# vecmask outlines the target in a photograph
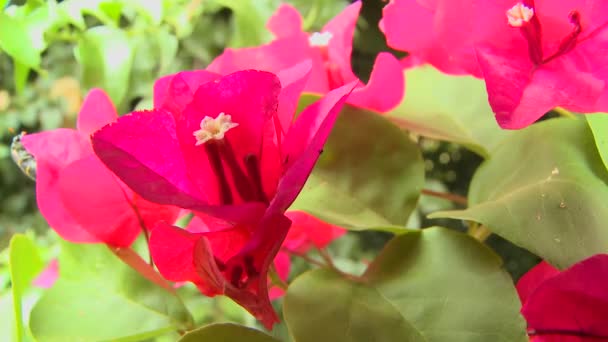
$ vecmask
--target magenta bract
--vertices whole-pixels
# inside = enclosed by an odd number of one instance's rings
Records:
[[[23,136],[23,143],[26,149],[35,156],[37,164],[37,177],[36,188],[38,207],[49,224],[62,238],[75,243],[104,243],[116,247],[126,247],[132,243],[144,227],[150,228],[159,220],[173,220],[177,214],[177,208],[158,205],[144,200],[129,189],[101,163],[92,151],[89,133],[116,119],[117,114],[107,95],[99,89],[94,89],[88,95],[79,114],[77,125],[79,130],[62,128]]]
[[[329,92],[325,97],[307,108],[294,120],[298,97],[310,72],[310,63],[303,63],[275,75],[265,71],[245,70],[220,77],[207,71],[180,73],[161,79],[155,87],[155,110],[130,113],[93,134],[94,150],[102,161],[132,189],[144,198],[157,203],[174,205],[220,219],[229,224],[222,224],[223,229],[193,233],[162,223],[153,230],[150,245],[153,257],[161,273],[171,281],[193,281],[207,295],[227,294],[269,327],[278,321],[268,298],[267,272],[287,234],[291,223],[283,214],[301,190],[317,159],[345,100],[354,87],[352,83]]]
[[[227,49],[209,65],[208,70],[224,74],[248,68],[277,72],[307,60],[312,62],[312,71],[304,91],[323,94],[358,79],[352,71],[351,63],[352,43],[355,28],[362,2],[355,2],[335,17],[319,32],[310,34],[302,30],[302,19],[298,11],[290,5],[282,4],[266,25],[276,38],[271,43],[257,47],[238,49]],[[404,80],[401,66],[398,60],[389,53],[380,53],[376,59],[368,84],[362,85],[353,91],[346,102],[350,104],[384,113],[399,104],[404,92]]]
[[[521,278],[517,286],[523,303],[522,312],[528,323],[529,334],[534,337],[534,341],[591,341],[608,340],[608,293],[605,286],[608,281],[608,254],[600,254],[579,262],[563,272],[560,272],[544,262],[538,265]]]
[[[490,104],[501,127],[511,129],[518,129],[528,126],[557,105],[576,112],[588,113],[608,110],[608,89],[605,85],[608,80],[608,70],[605,66],[608,62],[608,20],[604,14],[608,11],[608,3],[601,1],[572,0],[568,1],[536,0],[517,1],[511,0],[486,1],[454,0],[425,1],[421,0],[393,0],[384,10],[384,18],[381,25],[392,47],[410,52],[412,56],[420,62],[430,63],[447,73],[468,73],[485,79]]]

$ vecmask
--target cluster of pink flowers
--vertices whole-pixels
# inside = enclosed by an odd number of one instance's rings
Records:
[[[554,107],[560,106],[572,111],[584,113],[608,111],[608,28],[608,2],[601,0],[570,0],[564,1],[542,0],[501,0],[485,1],[463,0],[393,0],[385,7],[381,26],[391,47],[411,53],[407,64],[429,63],[446,73],[455,74],[470,74],[485,80],[490,104],[501,127],[511,129],[518,129],[528,126]]]
[[[383,113],[397,106],[404,95],[403,69],[427,63],[449,74],[471,74],[485,80],[491,105],[502,128],[524,128],[558,105],[580,113],[608,110],[608,31],[604,13],[608,10],[608,1],[553,1],[392,0],[385,8],[381,26],[391,47],[410,53],[402,62],[387,52],[378,55],[368,84],[361,83],[351,69],[352,40],[361,3],[355,1],[317,33],[303,32],[301,15],[290,5],[282,5],[267,24],[275,39],[264,46],[227,50],[204,70],[182,72],[161,78],[154,85],[154,109],[135,112],[119,117],[103,90],[91,90],[79,114],[77,130],[65,129],[26,135],[22,141],[38,162],[37,196],[40,210],[54,230],[64,239],[79,243],[102,243],[115,247],[129,247],[142,231],[150,235],[149,246],[156,267],[168,281],[194,283],[204,295],[226,295],[238,302],[269,328],[278,320],[269,299],[281,293],[276,289],[270,292],[267,274],[272,267],[285,279],[289,271],[289,256],[284,252],[304,253],[313,246],[322,248],[345,231],[303,213],[287,211],[308,177],[344,103]],[[301,92],[321,93],[321,99],[294,117]],[[194,213],[194,218],[185,229],[173,225],[185,213]],[[530,321],[535,309],[529,296],[523,310]]]

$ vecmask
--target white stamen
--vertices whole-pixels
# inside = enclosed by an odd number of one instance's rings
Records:
[[[311,46],[315,46],[320,47],[328,46],[329,42],[333,36],[334,35],[330,32],[322,32],[324,33],[316,32],[312,33],[309,38],[309,43]]]
[[[227,115],[222,112],[215,118],[205,116],[201,121],[200,125],[201,129],[194,132],[193,134],[197,140],[196,147],[205,143],[210,140],[222,140],[224,137],[226,132],[231,129],[238,126],[238,123],[231,122],[231,115]]]
[[[534,15],[534,9],[527,6],[520,2],[513,6],[511,9],[507,10],[506,14],[508,21],[509,25],[513,27],[521,27],[532,19]]]

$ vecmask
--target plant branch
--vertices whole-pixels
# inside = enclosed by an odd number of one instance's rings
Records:
[[[552,109],[559,115],[563,117],[572,118],[576,119],[576,115],[569,111],[561,107],[556,107]]]
[[[269,276],[273,284],[278,287],[285,291],[287,291],[289,285],[280,277],[274,265],[270,265],[272,266],[269,269]]]
[[[471,236],[477,240],[481,242],[484,242],[492,233],[488,228],[483,225],[473,222],[472,221],[468,228],[467,234]]]
[[[467,206],[468,201],[467,198],[456,194],[448,193],[444,192],[440,192],[428,189],[424,189],[420,192],[424,195],[435,197],[451,201],[455,203]]]

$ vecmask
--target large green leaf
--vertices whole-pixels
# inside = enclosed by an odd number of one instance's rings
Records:
[[[608,168],[608,113],[602,113],[600,114],[589,114],[585,116],[590,128],[591,128],[596,146],[599,153],[605,166]]]
[[[5,52],[18,62],[32,68],[38,68],[41,61],[38,50],[36,49],[25,24],[21,19],[11,17],[1,12],[0,13],[0,50]]]
[[[608,175],[595,146],[591,131],[585,121],[562,118],[538,123],[512,134],[477,171],[473,178],[469,192],[470,207],[464,210],[433,213],[430,217],[449,217],[480,222],[496,233],[516,244],[527,249],[560,268],[565,268],[594,254],[608,252]]]
[[[349,106],[345,106],[335,125],[321,156],[302,192],[291,207],[292,210],[303,210],[326,221],[352,229],[365,229],[390,226],[403,226],[414,209],[424,182],[424,166],[418,146],[413,142],[397,127],[381,115]]]
[[[320,269],[306,273],[290,285],[284,306],[285,319],[296,342],[339,341],[365,342],[370,341],[425,341],[421,334],[401,315],[399,311],[372,286],[347,280],[332,271],[324,269]]]
[[[40,257],[37,249],[33,242],[26,236],[21,234],[15,234],[11,240],[9,249],[9,261],[11,277],[11,286],[15,328],[14,329],[16,341],[23,341],[24,337],[24,326],[22,320],[22,298],[26,290],[29,286],[31,282],[42,269],[44,265]]]
[[[464,234],[442,228],[429,228],[418,231],[411,231],[393,239],[373,262],[360,280],[349,280],[327,270],[315,270],[298,277],[289,287],[284,304],[285,319],[296,342],[335,341],[412,341],[449,342],[526,341],[525,322],[519,313],[520,303],[511,279],[501,266],[502,262],[490,249]]]
[[[276,339],[258,330],[236,324],[228,323],[222,323],[220,324],[212,324],[195,330],[188,333],[181,338],[178,342],[197,342],[201,341],[226,342],[239,342],[243,341],[252,342],[279,342]]]
[[[99,341],[103,340],[124,341],[142,340],[173,331],[191,329],[192,319],[181,300],[174,294],[150,282],[123,263],[103,245],[79,245],[63,243],[59,261],[60,265],[60,277],[56,284],[41,298],[32,311],[30,318],[30,326],[33,334],[40,341]]]
[[[403,102],[387,115],[402,127],[420,135],[461,144],[484,157],[488,157],[499,141],[509,134],[509,131],[501,130],[495,120],[494,115],[487,101],[487,95],[483,81],[470,76],[461,76],[447,75],[429,66],[422,66],[406,70],[407,90]]]
[[[82,79],[84,86],[88,88],[97,87],[103,88],[117,106],[121,104],[128,89],[129,82],[133,60],[133,50],[128,37],[124,31],[119,29],[106,26],[97,26],[86,31],[79,42],[75,52],[82,69]]]

